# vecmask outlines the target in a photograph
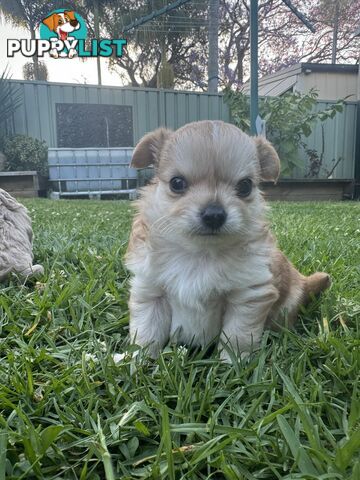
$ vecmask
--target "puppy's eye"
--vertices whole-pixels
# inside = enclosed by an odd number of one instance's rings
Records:
[[[183,193],[187,188],[188,187],[187,182],[184,177],[178,176],[177,177],[173,177],[170,181],[170,188],[172,192],[177,193]]]
[[[59,25],[62,25],[64,23],[62,19],[59,19],[58,22]]]
[[[247,197],[251,194],[252,190],[252,181],[250,178],[246,178],[242,180],[241,180],[237,183],[236,190],[236,192],[238,196],[243,198]]]

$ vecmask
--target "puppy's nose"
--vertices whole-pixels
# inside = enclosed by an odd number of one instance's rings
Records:
[[[208,205],[200,214],[203,224],[208,227],[212,229],[218,229],[225,223],[227,215],[223,207],[218,204],[214,203]]]
[[[70,22],[71,26],[76,27],[78,24],[79,23],[78,20],[74,19],[75,20],[70,20]]]

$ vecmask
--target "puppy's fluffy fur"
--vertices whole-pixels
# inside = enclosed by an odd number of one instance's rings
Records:
[[[0,281],[6,278],[12,272],[19,274],[26,277],[43,273],[43,267],[40,265],[33,265],[32,240],[32,235],[31,221],[25,207],[17,202],[13,197],[4,190],[0,189]]]
[[[226,343],[241,355],[246,355],[259,341],[265,326],[273,326],[287,318],[291,324],[295,321],[299,306],[306,303],[312,294],[318,294],[330,284],[329,275],[317,272],[309,277],[302,276],[277,248],[265,219],[265,204],[259,186],[261,180],[277,180],[280,169],[279,158],[272,146],[262,137],[252,138],[234,126],[218,121],[203,121],[186,125],[175,132],[159,129],[145,136],[135,148],[131,165],[140,168],[153,164],[156,169],[156,176],[152,184],[144,188],[138,204],[138,213],[134,220],[126,259],[128,267],[133,274],[130,298],[130,340],[141,346],[148,347],[151,356],[156,357],[168,341],[205,346],[219,336],[222,359],[228,359],[228,348],[223,348]],[[210,229],[203,221],[203,210],[214,203],[227,217],[222,225]],[[186,181],[186,189],[181,193],[174,193],[169,186],[173,177],[180,177]],[[253,190],[246,196],[239,196],[239,181],[250,178]]]

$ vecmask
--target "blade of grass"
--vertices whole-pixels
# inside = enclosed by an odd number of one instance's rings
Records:
[[[337,467],[344,471],[348,466],[351,459],[356,452],[359,454],[360,450],[360,428],[354,432],[350,437],[342,446],[338,448],[335,458],[335,463]]]
[[[100,447],[99,451],[101,459],[103,463],[105,472],[105,476],[106,480],[115,480],[115,477],[112,463],[111,456],[108,450],[106,442],[106,439],[101,427],[100,421],[100,417],[98,417],[98,434],[100,442]]]
[[[168,476],[170,480],[175,480],[175,470],[173,454],[172,443],[170,429],[170,425],[168,411],[166,405],[162,405],[161,410],[161,430],[162,434],[161,443],[165,451],[166,455],[168,471]]]
[[[6,464],[7,446],[8,436],[6,431],[1,431],[0,434],[0,480],[5,480],[6,470],[5,472]]]
[[[302,474],[309,475],[318,475],[318,473],[306,451],[299,441],[291,427],[283,415],[277,415],[277,421],[281,430],[286,442],[287,443],[296,462],[297,463]]]
[[[297,411],[302,421],[304,429],[306,433],[309,440],[311,446],[314,450],[322,448],[320,444],[318,436],[314,427],[314,424],[310,416],[304,403],[296,389],[296,388],[288,376],[285,375],[278,365],[274,365],[277,371],[283,381],[285,386],[296,406]]]

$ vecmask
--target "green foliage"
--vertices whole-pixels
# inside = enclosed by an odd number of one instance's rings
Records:
[[[32,62],[27,62],[23,67],[23,75],[25,80],[32,80],[47,81],[48,79],[48,72],[46,64],[44,62],[38,61],[37,66]]]
[[[7,126],[7,122],[11,119],[14,112],[19,107],[22,102],[22,98],[20,90],[12,87],[9,81],[8,70],[7,72],[6,68],[0,77],[0,137],[5,133]]]
[[[272,205],[271,224],[281,247],[303,274],[325,269],[333,277],[332,287],[303,311],[296,331],[265,332],[260,350],[255,351],[247,363],[238,362],[232,367],[221,363],[216,352],[210,355],[173,347],[167,347],[157,361],[151,361],[141,354],[134,361],[130,354],[115,365],[111,355],[128,351],[128,276],[122,261],[126,248],[132,216],[132,206],[126,201],[57,201],[34,199],[25,201],[33,221],[35,262],[45,265],[45,275],[36,285],[24,285],[14,277],[1,286],[0,305],[0,479],[123,480],[145,479],[222,480],[259,479],[354,480],[359,478],[359,435],[360,421],[359,376],[360,360],[359,337],[360,298],[358,260],[360,256],[359,203],[276,203]]]
[[[47,158],[48,148],[45,142],[25,135],[13,135],[15,136],[5,137],[3,144],[3,150],[7,159],[5,167],[5,170],[10,171],[14,171],[35,170],[40,174],[47,176],[48,172]]]
[[[36,28],[43,18],[45,18],[50,11],[57,7],[61,8],[60,2],[43,0],[23,0],[19,1],[9,0],[0,0],[0,11],[5,18],[5,20],[10,22],[15,26],[23,27],[29,29],[30,31]]]
[[[266,123],[266,136],[274,145],[280,157],[283,176],[289,176],[296,167],[304,169],[304,165],[299,158],[299,149],[305,145],[303,139],[311,134],[313,128],[318,121],[323,122],[334,117],[338,113],[343,111],[342,100],[319,112],[315,110],[318,95],[313,89],[307,94],[302,94],[298,92],[288,93],[278,97],[264,97],[259,99],[259,114]],[[235,92],[229,89],[225,94],[225,99],[229,106],[233,121],[242,130],[249,132],[250,128],[250,97],[240,92]]]

